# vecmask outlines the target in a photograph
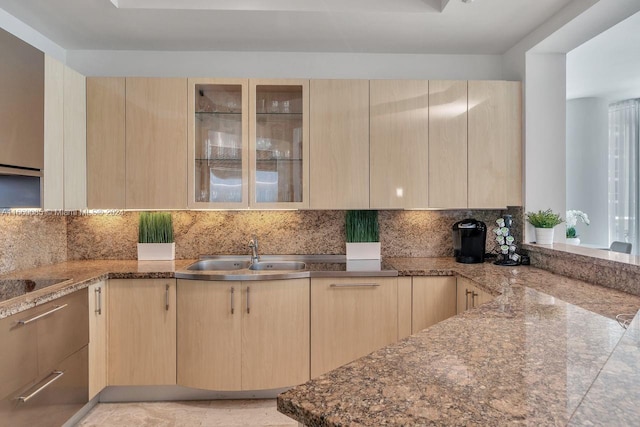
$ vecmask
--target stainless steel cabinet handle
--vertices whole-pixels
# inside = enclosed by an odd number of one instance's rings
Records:
[[[247,314],[251,313],[250,312],[250,287],[247,287],[246,305]]]
[[[170,285],[168,284],[166,284],[165,291],[165,308],[167,312],[169,309],[169,293]]]
[[[474,291],[472,293],[472,307],[475,308],[475,296],[476,298],[479,294]]]
[[[64,375],[64,372],[60,371],[54,371],[49,375],[54,377],[47,381],[45,383],[30,394],[26,396],[20,396],[15,399],[19,401],[25,403],[37,395],[45,389]]]
[[[356,283],[350,284],[346,283],[342,284],[334,284],[330,284],[331,289],[332,288],[340,288],[361,287],[379,287],[380,285],[376,283]]]
[[[469,289],[465,289],[465,310],[468,310],[469,308],[468,296],[474,292],[467,290]]]
[[[97,300],[95,313],[96,313],[99,315],[101,315],[102,311],[101,305],[101,293],[102,295],[101,289],[103,288],[96,288],[95,291],[96,300]]]
[[[234,295],[235,291],[234,287],[231,287],[231,292],[230,290],[231,296],[230,298],[231,302],[231,314],[234,314]]]
[[[56,312],[66,307],[69,304],[65,304],[60,306],[54,305],[53,309],[41,314],[26,320],[19,320],[17,323],[21,325],[25,325],[44,317]]]

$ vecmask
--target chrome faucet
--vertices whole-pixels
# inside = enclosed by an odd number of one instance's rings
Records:
[[[259,258],[258,249],[259,248],[257,236],[253,236],[248,245],[251,250],[251,264],[255,264],[253,263],[259,262]]]

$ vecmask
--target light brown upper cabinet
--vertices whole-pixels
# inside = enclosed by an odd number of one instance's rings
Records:
[[[428,206],[432,208],[467,208],[467,81],[443,81],[431,80],[429,84],[429,165],[428,169],[429,201]]]
[[[310,209],[369,209],[369,80],[311,80],[310,88]]]
[[[248,207],[249,158],[248,129],[248,79],[214,79],[201,78],[188,80],[188,207],[193,208],[226,208],[235,209]]]
[[[517,206],[522,205],[522,175],[521,144],[522,136],[521,83],[502,81],[468,81],[468,208],[503,208],[509,205]]]
[[[125,157],[125,107],[126,91],[125,78],[89,77],[86,82],[87,114],[87,204],[90,209],[125,209],[125,170],[126,166]]]
[[[428,206],[429,127],[429,82],[425,80],[370,80],[370,208],[381,209],[423,208]]]
[[[186,208],[187,202],[187,78],[140,78],[126,78],[126,209],[173,209]]]
[[[249,108],[250,118],[249,127],[250,163],[250,203],[251,208],[309,208],[309,80],[249,80],[250,90]]]

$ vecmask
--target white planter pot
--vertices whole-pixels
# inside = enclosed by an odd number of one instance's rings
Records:
[[[566,244],[573,245],[580,245],[580,240],[577,236],[576,238],[566,238]]]
[[[381,247],[380,242],[371,242],[369,243],[346,243],[346,256],[347,260],[359,259],[380,260]]]
[[[137,246],[138,256],[138,260],[175,260],[175,242],[173,243],[138,243]]]
[[[554,228],[535,228],[536,243],[542,245],[549,245],[553,244],[554,232]]]

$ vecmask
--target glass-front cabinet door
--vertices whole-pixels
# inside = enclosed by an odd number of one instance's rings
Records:
[[[249,125],[250,139],[250,206],[255,209],[300,208],[309,208],[309,80],[254,80],[249,82],[250,88],[250,121]]]
[[[248,108],[248,79],[189,79],[189,97],[188,101],[189,121],[188,133],[189,145],[189,175],[188,184],[190,208],[246,208],[248,204],[249,161]]]

